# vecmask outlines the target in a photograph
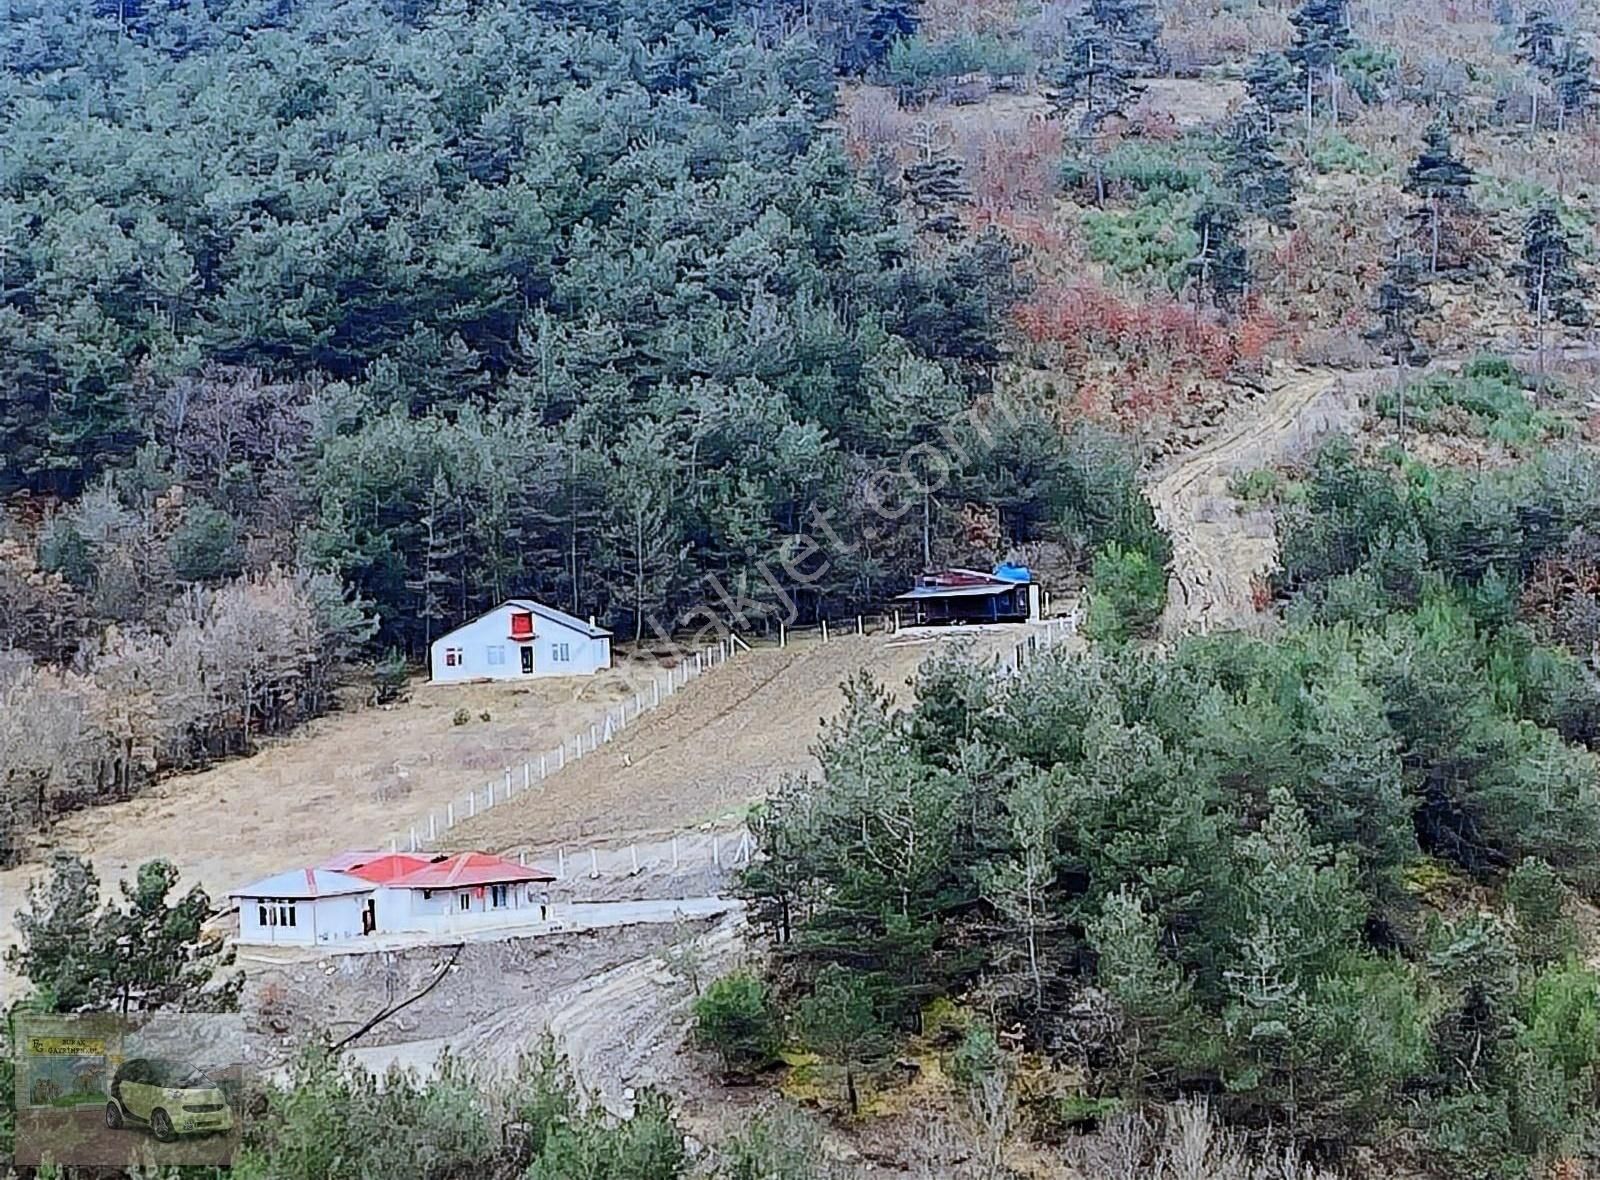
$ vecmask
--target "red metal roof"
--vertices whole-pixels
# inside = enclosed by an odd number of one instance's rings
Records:
[[[500,857],[480,852],[467,852],[420,868],[405,876],[387,883],[396,887],[440,889],[526,881],[554,881],[554,877],[537,869],[525,867]]]
[[[432,858],[426,855],[409,853],[380,854],[369,861],[346,870],[349,874],[378,884],[388,884],[432,863]]]

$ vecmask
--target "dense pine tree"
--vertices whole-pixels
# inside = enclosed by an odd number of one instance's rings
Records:
[[[1385,262],[1382,278],[1375,293],[1374,308],[1376,321],[1365,337],[1383,352],[1396,366],[1396,386],[1399,410],[1398,419],[1400,431],[1404,433],[1406,426],[1404,394],[1407,368],[1427,362],[1427,352],[1418,339],[1419,324],[1430,311],[1430,303],[1421,283],[1426,261],[1410,251],[1399,250]]]
[[[1187,266],[1196,287],[1196,294],[1207,293],[1218,303],[1230,303],[1247,290],[1250,279],[1247,254],[1241,239],[1240,210],[1235,204],[1217,200],[1206,200],[1192,218],[1192,228],[1199,242],[1197,255]]]
[[[1253,58],[1245,75],[1250,98],[1265,111],[1275,116],[1300,112],[1304,105],[1303,88],[1294,64],[1285,54],[1278,52],[1264,52]]]
[[[1587,301],[1590,285],[1576,269],[1574,248],[1556,204],[1547,203],[1540,206],[1525,222],[1520,268],[1526,306],[1533,316],[1539,356],[1539,378],[1542,387],[1546,371],[1545,357],[1547,328],[1551,320],[1573,327],[1587,326],[1591,319]]]
[[[1277,227],[1286,228],[1293,224],[1293,173],[1276,148],[1268,116],[1262,112],[1246,112],[1234,121],[1228,130],[1224,168],[1224,181],[1239,207]]]
[[[1415,232],[1419,249],[1426,251],[1431,275],[1437,276],[1442,269],[1459,270],[1467,264],[1460,239],[1463,225],[1472,214],[1468,193],[1475,182],[1475,172],[1454,150],[1448,123],[1441,116],[1429,126],[1425,136],[1425,146],[1408,171],[1403,190],[1418,198],[1420,203],[1407,217]]]
[[[1336,124],[1339,116],[1338,95],[1339,84],[1338,63],[1341,54],[1353,45],[1348,16],[1348,0],[1304,0],[1303,4],[1290,18],[1295,30],[1294,42],[1285,55],[1298,71],[1308,137],[1313,129],[1315,93],[1320,89],[1326,94],[1331,119]]]

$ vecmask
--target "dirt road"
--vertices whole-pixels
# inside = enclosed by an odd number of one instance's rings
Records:
[[[1358,391],[1377,376],[1366,372],[1346,376],[1298,371],[1276,385],[1263,401],[1249,403],[1207,443],[1179,457],[1175,465],[1147,490],[1158,520],[1173,538],[1174,559],[1162,632],[1169,639],[1186,632],[1250,626],[1260,621],[1253,597],[1255,579],[1270,569],[1278,551],[1271,512],[1247,510],[1227,492],[1230,478],[1243,472],[1304,457],[1327,435],[1356,428],[1362,419]]]

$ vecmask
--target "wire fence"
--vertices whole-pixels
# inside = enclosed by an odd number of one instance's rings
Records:
[[[435,849],[453,828],[485,811],[541,789],[548,779],[607,744],[686,687],[692,681],[756,646],[785,648],[794,643],[807,641],[825,643],[848,636],[897,635],[904,629],[899,611],[873,615],[862,614],[794,628],[780,622],[775,633],[756,643],[732,633],[715,644],[700,648],[664,671],[651,672],[632,697],[606,709],[604,714],[560,743],[507,768],[498,776],[432,810],[389,839],[390,851],[419,851]],[[1003,674],[1015,674],[1041,650],[1047,650],[1079,632],[1080,608],[1075,605],[1068,616],[1044,620],[1010,652],[997,654],[995,664]]]

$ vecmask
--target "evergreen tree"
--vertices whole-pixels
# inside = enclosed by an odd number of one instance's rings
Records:
[[[1273,116],[1297,113],[1303,106],[1302,89],[1295,66],[1282,52],[1263,52],[1253,59],[1246,73],[1246,79],[1249,96],[1260,108]]]
[[[1088,15],[1092,21],[1106,31],[1119,52],[1132,64],[1147,73],[1160,73],[1166,69],[1166,57],[1160,45],[1161,20],[1151,0],[1090,0]]]
[[[1556,97],[1562,123],[1575,119],[1582,119],[1591,109],[1597,89],[1594,77],[1594,55],[1575,38],[1569,38],[1563,46],[1559,60],[1551,68],[1551,81]]]
[[[1302,6],[1290,18],[1295,30],[1294,40],[1286,56],[1298,71],[1308,138],[1313,133],[1314,97],[1318,86],[1326,92],[1332,122],[1337,124],[1339,115],[1338,98],[1338,64],[1341,54],[1353,44],[1348,18],[1348,0],[1304,0]]]
[[[1229,303],[1246,291],[1249,283],[1248,258],[1240,237],[1240,211],[1236,205],[1208,199],[1196,210],[1191,226],[1199,241],[1199,253],[1188,264],[1189,273],[1195,282],[1197,299],[1201,293],[1208,292],[1217,303]]]
[[[936,140],[931,128],[924,128],[919,136],[917,161],[907,166],[902,174],[905,188],[916,210],[920,227],[927,232],[944,237],[958,237],[964,229],[959,210],[972,205],[973,197],[962,164],[943,143]]]
[[[1547,4],[1539,3],[1531,7],[1525,15],[1518,31],[1519,57],[1538,69],[1545,69],[1555,66],[1558,60],[1558,48],[1565,36],[1565,31]]]
[[[1133,80],[1137,72],[1132,62],[1119,49],[1110,31],[1095,21],[1085,21],[1075,28],[1058,61],[1045,73],[1050,86],[1049,98],[1058,113],[1063,115],[1081,108],[1080,130],[1090,133],[1096,131],[1105,118],[1124,109],[1134,92]]]
[[[1376,322],[1365,336],[1396,365],[1397,392],[1399,399],[1399,426],[1402,433],[1405,429],[1404,393],[1407,367],[1426,362],[1427,355],[1417,336],[1419,323],[1429,310],[1430,304],[1421,284],[1423,261],[1414,254],[1398,248],[1396,253],[1386,261],[1375,299]]]
[[[1542,387],[1546,371],[1545,358],[1547,326],[1552,319],[1569,326],[1582,327],[1591,321],[1586,301],[1589,285],[1574,266],[1574,250],[1556,204],[1544,203],[1525,222],[1520,270],[1522,276],[1526,306],[1533,315],[1537,338],[1539,378]]]
[[[1439,275],[1442,259],[1454,270],[1465,264],[1460,255],[1458,222],[1472,211],[1467,193],[1476,180],[1474,170],[1455,153],[1447,122],[1441,116],[1429,126],[1425,136],[1425,146],[1408,171],[1403,190],[1420,199],[1421,204],[1407,217],[1425,244],[1431,275]]]
[[[1293,175],[1289,166],[1276,149],[1270,130],[1270,119],[1261,112],[1247,112],[1233,122],[1228,134],[1224,164],[1224,179],[1233,198],[1241,209],[1248,210],[1275,226],[1286,228],[1293,224]]]

